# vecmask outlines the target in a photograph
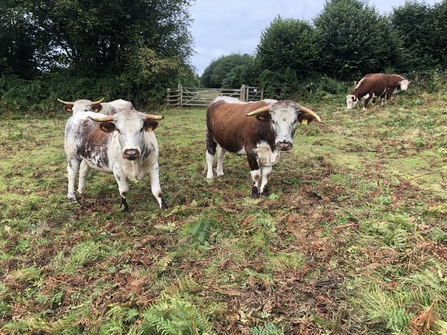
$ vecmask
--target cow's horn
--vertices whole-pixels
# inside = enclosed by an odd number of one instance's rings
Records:
[[[266,112],[270,110],[270,106],[268,105],[266,106],[265,106],[256,110],[246,114],[247,116],[251,116],[259,114],[263,112]]]
[[[165,117],[160,115],[144,114],[146,118],[146,119],[150,119],[161,120]]]
[[[321,122],[321,118],[313,111],[303,106],[300,106],[300,110],[306,112],[310,114],[319,122]]]
[[[113,121],[113,115],[103,115],[97,114],[94,116],[89,115],[89,118],[93,120],[94,121],[98,122],[102,122]]]
[[[57,99],[58,101],[66,105],[74,105],[74,102],[67,102],[60,99]]]
[[[100,100],[93,102],[92,101],[92,105],[98,104],[102,102],[104,99],[105,98],[101,98]]]

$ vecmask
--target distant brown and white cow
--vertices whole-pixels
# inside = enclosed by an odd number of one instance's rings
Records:
[[[116,113],[122,109],[132,109],[134,108],[132,103],[128,101],[122,99],[118,99],[110,102],[103,102],[102,103],[103,99],[93,102],[89,100],[85,99],[81,99],[74,102],[68,102],[58,99],[58,101],[64,103],[64,110],[68,113],[75,114],[79,112],[99,112],[106,115],[112,115]]]
[[[410,82],[401,76],[393,74],[371,73],[365,75],[357,84],[353,91],[346,97],[347,107],[349,109],[353,109],[361,98],[364,97],[363,109],[365,109],[370,99],[372,99],[374,103],[377,97],[381,97],[381,106],[384,106],[385,96],[388,101],[395,90],[400,90],[404,91],[408,89]]]
[[[126,200],[129,189],[127,180],[138,182],[148,173],[150,177],[151,191],[162,209],[167,208],[162,196],[159,179],[158,150],[158,143],[153,131],[159,124],[158,120],[164,117],[141,113],[132,108],[128,108],[112,115],[105,115],[93,112],[75,113],[68,119],[65,129],[65,152],[68,164],[67,168],[68,174],[68,190],[67,199],[76,200],[74,189],[76,175],[79,171],[79,179],[78,192],[82,194],[85,190],[85,184],[88,173],[92,169],[113,173],[117,183],[121,197],[121,205],[124,206],[124,211],[128,211],[128,204]]]
[[[268,196],[268,181],[273,167],[279,160],[281,151],[291,150],[293,145],[293,138],[297,124],[306,124],[314,120],[321,122],[320,118],[315,112],[292,101],[263,100],[256,102],[243,102],[237,99],[228,97],[218,97],[209,104],[206,116],[206,146],[207,178],[213,178],[213,160],[217,149],[218,158],[217,163],[217,176],[223,175],[223,159],[226,151],[237,154],[246,155],[251,172],[253,183],[251,197]]]

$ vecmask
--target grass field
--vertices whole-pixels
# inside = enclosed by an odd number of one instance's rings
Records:
[[[392,97],[385,107],[373,106],[366,110],[346,111],[343,97],[325,97],[321,103],[305,104],[320,115],[324,122],[300,126],[295,135],[293,151],[283,154],[271,177],[269,198],[250,200],[251,178],[245,157],[227,155],[224,165],[225,175],[210,182],[205,179],[205,109],[170,109],[161,111],[165,118],[155,132],[159,142],[161,183],[168,210],[161,212],[150,191],[148,179],[131,186],[128,199],[130,214],[121,212],[117,185],[112,175],[92,171],[87,183],[87,194],[74,203],[66,200],[67,184],[63,140],[64,125],[68,115],[62,112],[54,119],[35,119],[30,116],[2,119],[0,126],[0,334],[251,334],[255,335],[308,334],[447,334],[447,137],[447,90],[432,94],[410,90]]]

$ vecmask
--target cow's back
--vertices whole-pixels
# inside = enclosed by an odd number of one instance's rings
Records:
[[[239,103],[229,103],[221,99],[210,104],[207,111],[207,130],[211,133],[214,140],[224,149],[231,152],[239,152],[245,146],[255,146],[259,135],[268,131],[269,127],[269,122],[259,122],[256,116],[247,116],[248,113],[268,105],[263,101],[248,103],[243,102]],[[268,129],[263,130],[264,127],[268,127]]]
[[[221,100],[211,103],[207,110],[207,126],[216,131],[215,127],[224,127],[228,131],[232,131],[235,129],[246,126],[250,121],[256,119],[247,116],[248,113],[263,107],[267,105],[265,102],[261,101],[250,103],[240,102],[242,103],[228,103],[224,100]],[[231,125],[231,129],[227,129],[229,128],[224,125]]]
[[[387,83],[386,75],[378,73],[379,74],[371,74],[363,78],[359,83],[355,89],[352,94],[354,94],[359,97],[365,96],[367,94],[379,96],[383,94],[386,91]]]

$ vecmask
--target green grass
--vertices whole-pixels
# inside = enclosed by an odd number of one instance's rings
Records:
[[[269,198],[250,200],[251,182],[246,158],[227,154],[224,165],[225,176],[211,181],[205,179],[205,109],[169,109],[161,111],[165,118],[155,131],[160,147],[160,173],[163,195],[170,209],[161,212],[151,193],[148,179],[131,185],[128,200],[131,213],[121,213],[117,185],[112,175],[93,171],[87,180],[87,193],[74,203],[66,200],[67,187],[65,158],[63,152],[63,130],[67,115],[61,112],[55,120],[32,119],[28,117],[0,120],[0,333],[11,334],[320,334],[406,334],[410,333],[447,334],[447,243],[446,164],[447,96],[443,93],[409,92],[393,96],[384,107],[372,106],[365,112],[358,108],[348,112],[339,98],[303,104],[315,110],[324,121],[302,126],[296,132],[293,151],[283,154],[271,177]]]

